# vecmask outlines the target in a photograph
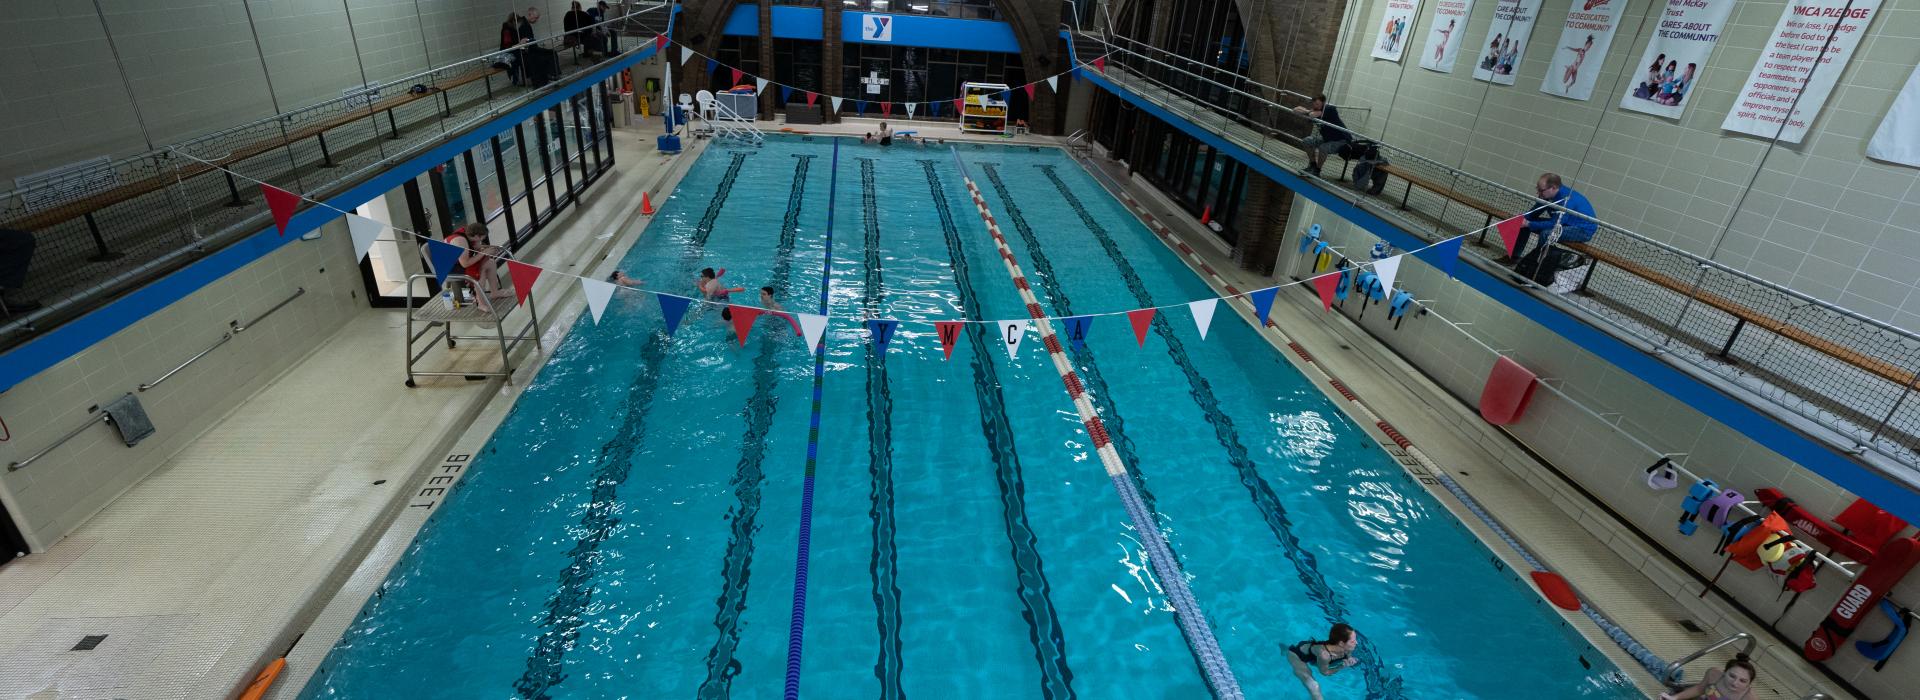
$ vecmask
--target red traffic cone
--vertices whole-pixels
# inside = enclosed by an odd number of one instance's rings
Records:
[[[643,198],[642,215],[653,215],[655,211],[650,199],[650,193],[643,192]]]
[[[1211,209],[1209,205],[1204,208],[1199,220],[1199,222],[1204,226],[1210,222],[1210,215]]]

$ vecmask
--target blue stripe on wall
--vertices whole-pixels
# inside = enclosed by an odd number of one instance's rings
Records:
[[[302,232],[316,229],[327,221],[342,216],[331,209],[315,206],[296,214],[289,223],[289,234],[282,238],[270,224],[257,233],[0,355],[0,392],[76,354],[215,281],[297,240]],[[557,104],[597,82],[606,79],[655,53],[655,44],[647,41],[640,49],[629,52],[607,66],[574,80],[575,89],[555,92],[535,100],[436,147],[326,201],[332,207],[350,211],[435,166],[447,162],[463,152]]]
[[[772,36],[776,38],[791,39],[821,40],[823,36],[824,14],[822,8],[779,5],[772,7]],[[723,29],[723,34],[730,36],[757,36],[759,32],[758,6],[754,4],[743,4],[735,6]]]
[[[1728,395],[1676,368],[1484,271],[1471,266],[1459,266],[1456,278],[1555,333],[1762,445],[1908,521],[1920,523],[1920,494],[1888,480],[1860,462]],[[1424,247],[1426,243],[1376,215],[1359,208],[1259,156],[1103,78],[1098,72],[1082,69],[1079,76],[1261,173],[1266,177],[1405,251]]]

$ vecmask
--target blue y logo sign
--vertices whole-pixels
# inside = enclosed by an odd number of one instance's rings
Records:
[[[883,15],[865,15],[867,34],[866,38],[871,41],[886,42],[891,42],[891,17]]]

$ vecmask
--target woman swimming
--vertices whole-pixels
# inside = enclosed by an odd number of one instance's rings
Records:
[[[1738,654],[1720,669],[1710,669],[1700,681],[1693,686],[1677,692],[1664,693],[1659,696],[1659,700],[1687,700],[1698,698],[1705,700],[1750,700],[1754,697],[1752,687],[1756,674],[1756,669],[1745,654]]]
[[[1306,688],[1312,700],[1324,700],[1317,681],[1313,676],[1313,670],[1317,669],[1322,676],[1330,676],[1358,662],[1351,655],[1358,642],[1357,632],[1344,622],[1332,625],[1325,640],[1305,640],[1288,647],[1288,660],[1296,675]]]

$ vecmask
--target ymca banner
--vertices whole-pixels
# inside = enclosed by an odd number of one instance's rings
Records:
[[[1916,67],[1869,143],[1866,154],[1871,158],[1920,168],[1920,67]]]
[[[1405,46],[1410,36],[1413,25],[1418,15],[1419,0],[1388,0],[1384,20],[1371,56],[1399,63],[1405,52]]]
[[[1628,0],[1575,0],[1568,12],[1547,74],[1541,86],[1542,92],[1578,100],[1590,100],[1595,81],[1601,72],[1620,18],[1625,12]]]
[[[1750,134],[1796,144],[1802,140],[1879,9],[1880,0],[1793,0],[1784,10],[1745,83],[1720,128]]]
[[[1480,51],[1480,56],[1472,74],[1475,79],[1506,85],[1515,84],[1515,73],[1523,58],[1525,48],[1538,15],[1541,0],[1500,0],[1486,34],[1490,43]]]
[[[1439,72],[1451,73],[1464,40],[1466,24],[1472,9],[1473,0],[1439,0],[1424,48],[1420,64],[1422,68]]]
[[[1683,113],[1695,82],[1703,70],[1734,5],[1734,0],[1668,0],[1654,34],[1638,63],[1628,66],[1628,86],[1621,103],[1621,108],[1676,119]]]

